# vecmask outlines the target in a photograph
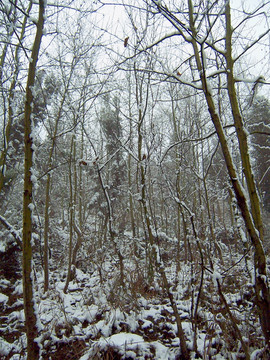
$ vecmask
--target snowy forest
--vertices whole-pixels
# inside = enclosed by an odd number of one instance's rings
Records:
[[[0,360],[91,360],[106,359],[207,360],[270,359],[270,40],[270,2],[266,0],[23,0],[0,0]]]

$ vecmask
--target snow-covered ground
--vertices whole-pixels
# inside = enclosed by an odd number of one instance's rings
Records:
[[[40,335],[38,340],[40,347],[40,359],[75,359],[79,360],[102,359],[158,359],[162,360],[181,359],[181,352],[175,315],[160,277],[157,273],[151,288],[141,283],[140,276],[134,276],[134,263],[125,264],[126,283],[124,287],[120,284],[118,266],[109,262],[104,262],[102,278],[99,269],[86,273],[76,268],[76,276],[70,283],[66,295],[63,291],[65,283],[64,271],[57,270],[51,275],[50,290],[43,295],[43,280],[42,273],[37,271],[35,275],[35,288],[36,308]],[[261,341],[258,320],[255,315],[252,300],[248,298],[248,290],[252,284],[245,283],[240,289],[241,275],[236,280],[235,273],[244,270],[245,262],[239,262],[230,273],[224,274],[218,266],[213,273],[205,273],[203,289],[198,302],[199,287],[201,274],[199,266],[192,270],[196,276],[192,278],[190,264],[183,264],[181,269],[176,275],[175,266],[167,266],[166,272],[171,284],[171,289],[180,317],[191,359],[244,359],[240,343],[236,337],[225,309],[218,296],[216,285],[217,279],[222,284],[227,301],[244,339],[249,346],[251,358],[255,360],[260,358]],[[26,337],[24,331],[24,317],[21,279],[13,285],[3,278],[0,283],[0,305],[1,309],[0,346],[1,359],[26,359]],[[197,304],[197,316],[195,313]]]

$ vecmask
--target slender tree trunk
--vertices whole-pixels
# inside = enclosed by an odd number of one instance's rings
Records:
[[[206,206],[207,210],[208,220],[209,230],[210,228],[211,241],[213,242],[215,253],[216,251],[218,255],[222,265],[224,265],[224,263],[221,249],[218,243],[217,243],[215,234],[214,229],[213,222],[211,214],[210,204],[209,199],[207,186],[206,179],[204,176],[203,180],[203,184],[205,195]]]
[[[75,245],[73,249],[72,256],[72,266],[73,264],[76,268],[76,264],[77,256],[78,252],[81,247],[81,245],[83,240],[83,236],[81,230],[81,226],[79,229],[77,226],[74,220],[74,229],[76,233],[77,237],[77,239]]]
[[[211,91],[208,87],[207,79],[196,41],[196,31],[193,18],[193,9],[192,0],[188,0],[189,6],[190,27],[192,32],[193,37],[191,41],[193,48],[196,62],[209,112],[217,133],[221,146],[231,183],[248,232],[254,249],[255,287],[256,301],[261,323],[262,330],[264,335],[267,346],[270,348],[270,298],[266,268],[266,259],[264,249],[262,243],[262,230],[260,218],[260,206],[257,200],[257,195],[255,184],[251,184],[254,180],[248,164],[248,155],[243,161],[243,167],[247,166],[245,169],[245,174],[250,185],[248,185],[250,195],[249,199],[252,204],[251,212],[250,212],[245,192],[238,177],[223,128],[221,120],[215,107]],[[233,108],[234,119],[237,129],[238,141],[241,146],[240,152],[242,157],[245,157],[244,151],[248,151],[246,141],[246,136],[242,134],[245,132],[241,124],[241,120]],[[226,11],[227,31],[231,31],[229,8],[229,2],[227,2]],[[232,91],[231,84],[228,83],[228,89],[232,97],[236,97],[236,94]],[[226,42],[229,47],[229,35],[227,34]],[[237,103],[237,99],[231,99],[232,104]],[[229,56],[227,52],[227,64]],[[227,81],[233,82],[233,78]]]
[[[146,189],[146,185],[145,166],[146,156],[143,152],[143,142],[142,129],[147,107],[149,91],[149,83],[147,84],[146,101],[144,111],[142,108],[143,97],[142,90],[143,79],[139,84],[139,80],[136,68],[134,65],[134,71],[136,83],[136,99],[138,110],[138,123],[137,132],[138,140],[137,149],[138,157],[139,187],[141,195],[141,203],[142,217],[146,231],[147,231],[148,240],[146,246],[148,249],[150,244],[150,250],[151,251],[147,252],[148,258],[148,277],[151,283],[154,276],[154,259],[153,255],[152,246],[154,243],[154,238],[152,230],[151,225],[147,203]]]
[[[224,305],[226,313],[228,314],[228,317],[234,330],[236,336],[239,340],[241,344],[243,350],[245,354],[245,358],[246,360],[250,360],[250,356],[248,347],[243,338],[238,326],[235,318],[224,295],[222,291],[222,289],[220,283],[218,279],[216,279],[218,289],[218,293],[221,300]]]
[[[135,239],[136,236],[136,228],[134,214],[134,207],[132,191],[132,157],[130,153],[128,153],[128,181],[129,201],[129,213],[130,217],[132,234]],[[129,111],[129,128],[130,144],[129,144],[131,151],[132,149],[133,143],[132,138],[133,140],[133,132],[132,121],[131,100],[131,91],[129,91],[129,97],[128,101]],[[129,77],[129,87],[131,90],[130,75]]]
[[[119,246],[115,240],[117,234],[116,233],[113,226],[113,209],[112,209],[110,197],[106,187],[103,181],[101,171],[98,164],[97,165],[97,170],[99,179],[105,198],[107,205],[108,214],[107,217],[107,221],[110,238],[111,241],[114,247],[114,248],[119,260],[120,274],[120,282],[123,287],[124,287],[124,263],[123,261],[124,259],[120,249]]]
[[[140,183],[141,201],[143,213],[142,215],[147,233],[149,246],[149,265],[148,276],[150,281],[153,281],[154,273],[154,269],[160,274],[174,313],[176,319],[177,329],[177,333],[180,341],[181,357],[184,360],[190,360],[190,355],[187,346],[181,319],[172,293],[170,287],[163,264],[158,261],[158,256],[157,252],[159,251],[157,240],[153,233],[152,228],[151,219],[149,215],[148,204],[146,194],[146,181],[145,166],[144,164],[145,160],[142,151],[143,140],[142,133],[142,127],[146,112],[148,97],[149,85],[147,88],[145,111],[142,111],[142,84],[138,85],[138,79],[136,78],[137,83],[136,90],[137,105],[139,110],[138,129],[137,131],[138,135],[138,154],[140,178]],[[137,74],[136,69],[134,66],[135,78]]]
[[[252,219],[250,217],[250,212],[242,206],[241,211],[247,214],[245,222],[249,222],[247,227],[254,247],[255,273],[255,288],[257,304],[260,316],[261,325],[267,345],[270,351],[270,296],[266,268],[266,259],[263,246],[262,247],[263,237],[263,225],[259,197],[255,182],[250,160],[247,138],[247,133],[244,127],[243,120],[240,113],[235,87],[234,73],[233,70],[234,62],[232,56],[232,30],[230,8],[230,2],[228,1],[226,5],[225,15],[226,19],[226,50],[227,74],[227,85],[233,118],[237,134],[238,141],[243,169],[248,191],[251,209]],[[248,204],[245,204],[245,208],[247,208]],[[259,234],[255,231],[258,230]]]
[[[230,2],[228,1],[226,5],[226,9],[225,13],[226,19],[226,52],[227,74],[227,86],[231,107],[231,109],[237,134],[238,141],[240,152],[243,169],[249,195],[252,215],[255,225],[259,232],[261,240],[263,240],[263,225],[259,197],[255,182],[250,160],[248,143],[247,138],[247,133],[244,126],[242,116],[241,116],[235,87],[234,70],[234,63],[232,55],[232,30],[230,8]]]
[[[176,269],[177,274],[180,270],[180,248],[181,226],[181,206],[178,202],[177,207],[177,250]],[[180,147],[176,146],[175,154],[176,172],[176,189],[177,197],[181,202],[181,178],[180,161],[180,157],[179,148]],[[172,109],[172,116],[174,132],[174,141],[176,142],[180,140],[179,138],[177,122],[176,123],[176,118],[175,109],[173,97],[172,97],[171,101]],[[187,261],[187,244],[185,231],[183,235],[184,239],[184,254],[185,252],[184,258],[185,264]]]
[[[74,218],[74,229],[77,235],[77,237],[75,245],[73,249],[72,259],[72,263],[75,267],[76,266],[77,254],[82,244],[83,238],[82,227],[83,229],[83,203],[82,199],[83,195],[83,191],[82,186],[83,188],[82,179],[82,166],[79,167],[79,173],[78,175],[79,185],[76,179],[75,184],[75,188],[74,203],[76,203],[77,196],[76,194],[78,191],[78,211],[79,223],[77,227],[77,225],[75,217]],[[81,129],[81,141],[80,158],[83,159],[83,152],[84,148],[83,143],[84,145],[83,129]],[[77,177],[77,171],[74,172],[75,180]]]
[[[14,114],[13,109],[14,92],[16,86],[19,73],[19,52],[21,49],[21,43],[25,35],[26,24],[32,7],[32,1],[30,1],[26,14],[22,23],[21,31],[20,35],[19,42],[16,46],[14,57],[15,69],[8,93],[8,113],[7,124],[5,117],[5,107],[4,110],[4,123],[5,127],[4,140],[4,145],[1,151],[0,160],[0,193],[3,188],[5,176],[7,155],[9,147],[10,137]],[[0,85],[1,89],[4,89],[2,76],[3,72],[4,64],[7,52],[8,44],[5,44],[0,61]],[[15,29],[12,29],[12,34],[9,33],[10,39]],[[3,98],[5,95],[3,92]]]
[[[32,224],[31,211],[33,207],[32,189],[33,185],[32,183],[33,143],[33,139],[31,135],[31,120],[33,96],[32,91],[35,79],[36,68],[43,30],[45,9],[43,0],[39,0],[39,18],[38,18],[36,34],[32,50],[31,57],[29,64],[28,76],[26,90],[26,97],[24,113],[24,150],[25,154],[24,167],[24,184],[23,207],[23,256],[22,260],[23,270],[23,291],[24,303],[25,321],[27,340],[27,360],[39,360],[39,347],[37,342],[35,341],[38,335],[38,331],[36,323],[37,320],[34,308],[33,288],[32,279],[32,247],[31,243],[32,237]]]
[[[71,281],[72,269],[72,257],[73,237],[73,232],[74,212],[74,202],[73,193],[72,172],[73,159],[74,143],[74,135],[72,135],[70,151],[69,168],[69,185],[70,191],[69,212],[69,240],[68,261],[68,265],[67,276],[65,286],[63,292],[67,293],[69,282]]]
[[[44,276],[44,293],[48,291],[49,283],[49,263],[48,258],[49,246],[48,242],[49,224],[49,216],[50,196],[50,189],[51,177],[50,172],[47,176],[46,187],[45,200],[45,204],[44,225],[44,245],[43,256]]]
[[[132,191],[132,183],[131,164],[131,156],[132,155],[128,154],[128,178],[129,196],[129,208],[130,218],[131,224],[132,234],[135,239],[136,236],[136,229],[134,215],[134,209]]]
[[[64,105],[73,73],[75,66],[76,60],[75,62],[75,55],[72,61],[70,73],[68,79],[61,102],[59,108],[55,122],[53,133],[51,135],[52,141],[49,154],[48,163],[48,171],[46,184],[45,197],[44,223],[44,249],[43,253],[44,271],[44,294],[48,290],[49,284],[49,263],[48,259],[49,259],[48,255],[49,249],[49,222],[50,218],[49,217],[50,199],[51,177],[51,170],[53,162],[53,154],[56,144],[56,138],[61,117]]]

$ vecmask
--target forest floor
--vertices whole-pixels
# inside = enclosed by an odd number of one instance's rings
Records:
[[[36,270],[34,278],[36,310],[40,335],[38,339],[41,351],[40,359],[48,360],[133,359],[156,359],[164,360],[181,359],[181,354],[175,315],[160,277],[156,275],[152,287],[147,286],[143,270],[130,263],[125,263],[125,284],[121,284],[117,260],[113,260],[85,272],[77,268],[74,278],[69,284],[67,294],[63,292],[66,280],[65,275],[66,271],[54,270],[50,277],[50,289],[45,295],[43,291],[43,274]],[[261,359],[260,355],[263,345],[263,341],[252,298],[251,283],[241,283],[241,275],[245,271],[245,262],[235,259],[233,268],[224,275],[205,273],[203,289],[199,292],[202,275],[199,264],[195,267],[187,263],[177,272],[174,266],[167,264],[166,272],[182,323],[188,348],[192,359],[245,359],[240,344],[225,308],[218,295],[215,283],[218,277],[222,284],[225,296],[233,314],[236,323],[249,349],[252,360]],[[22,288],[21,278],[9,280],[2,276],[0,280],[0,358],[4,360],[26,360],[26,337],[25,333]],[[190,274],[193,271],[193,281]]]

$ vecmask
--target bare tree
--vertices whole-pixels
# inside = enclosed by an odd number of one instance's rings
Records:
[[[184,41],[192,46],[194,63],[198,72],[201,86],[197,88],[202,90],[207,104],[209,113],[221,145],[227,169],[235,195],[254,249],[255,289],[257,306],[259,311],[262,329],[264,334],[267,346],[269,346],[270,336],[270,298],[267,279],[266,266],[266,259],[262,243],[263,239],[263,229],[260,206],[257,190],[252,171],[247,142],[247,134],[245,130],[240,112],[235,86],[236,80],[234,74],[234,67],[235,61],[243,55],[241,54],[234,60],[232,53],[232,28],[230,10],[230,2],[226,3],[225,7],[215,8],[217,12],[206,29],[202,40],[198,31],[199,25],[203,23],[204,17],[200,17],[198,12],[195,11],[192,0],[188,0],[188,9],[186,23],[181,20],[168,8],[153,0],[153,3],[160,14],[170,22]],[[249,196],[247,198],[241,182],[238,175],[228,143],[228,139],[225,132],[215,101],[207,70],[207,58],[205,47],[210,52],[214,52],[223,57],[227,68],[222,70],[218,69],[214,74],[221,71],[227,74],[227,82],[226,86],[230,102],[230,107],[238,141],[240,154]],[[226,25],[223,36],[219,41],[223,41],[224,46],[224,50],[218,47],[211,37],[213,27],[220,17],[223,17]],[[209,3],[207,5],[208,9],[206,15],[215,7]],[[256,39],[248,45],[247,49],[251,48],[258,40]],[[197,7],[198,11],[202,3],[198,3]],[[265,36],[267,32],[258,37]],[[178,81],[182,82],[181,76]],[[251,210],[249,207],[249,201],[251,205]]]

